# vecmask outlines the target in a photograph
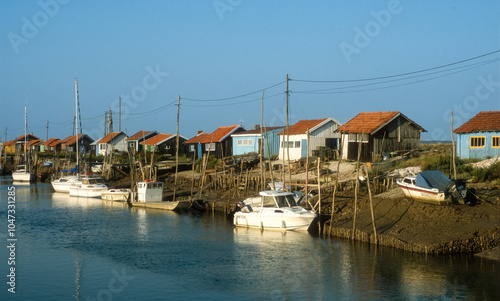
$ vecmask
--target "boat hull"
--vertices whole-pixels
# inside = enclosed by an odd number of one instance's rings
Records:
[[[162,201],[158,202],[134,202],[130,204],[134,207],[140,207],[153,209],[168,210],[170,211],[181,210],[189,209],[190,203],[187,201],[169,201],[165,202]]]
[[[17,171],[12,174],[12,176],[14,181],[25,182],[33,182],[35,177],[34,176],[32,173],[28,172],[19,172]]]
[[[126,202],[129,199],[132,192],[131,189],[111,189],[101,193],[101,197],[103,200],[118,201]]]
[[[398,186],[402,189],[405,196],[421,202],[432,204],[442,205],[451,204],[451,199],[446,197],[446,194],[442,191],[434,190],[423,188],[413,185],[408,185],[405,183],[397,182]]]
[[[252,212],[235,212],[233,219],[233,224],[238,227],[258,228],[262,230],[268,229],[271,230],[281,230],[286,231],[290,230],[307,231],[317,215],[302,208],[300,211],[292,210],[283,210],[280,208],[264,208],[260,210]]]
[[[108,189],[106,188],[108,187],[78,187],[72,186],[69,191],[69,195],[72,196],[80,197],[95,198],[101,198],[101,194]]]
[[[59,179],[52,181],[51,184],[55,192],[58,192],[69,193],[70,189],[70,187],[74,184],[76,180],[76,176],[70,176],[68,177],[63,177]]]

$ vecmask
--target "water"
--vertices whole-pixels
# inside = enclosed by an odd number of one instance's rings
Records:
[[[1,247],[0,255],[2,282],[0,300],[274,300],[350,300],[354,299],[455,300],[467,299],[486,300],[498,300],[500,288],[500,269],[498,263],[473,257],[426,256],[342,240],[330,240],[313,237],[303,232],[262,232],[258,230],[236,229],[223,216],[208,214],[197,216],[156,210],[129,208],[125,206],[107,203],[97,199],[75,198],[53,192],[49,184],[38,184],[29,186],[15,186],[16,206],[15,294],[8,292],[9,248]],[[5,177],[0,179],[0,209],[1,217],[0,240],[8,247],[7,197],[12,181]]]

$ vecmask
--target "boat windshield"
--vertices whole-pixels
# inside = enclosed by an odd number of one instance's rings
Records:
[[[292,207],[297,206],[297,205],[292,195],[282,195],[280,196],[276,196],[276,201],[278,205],[278,207]]]

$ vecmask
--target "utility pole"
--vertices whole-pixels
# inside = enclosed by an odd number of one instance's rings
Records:
[[[119,132],[121,132],[121,95],[119,98]]]
[[[176,189],[178,173],[179,153],[179,120],[180,100],[180,95],[178,95],[177,106],[177,121],[176,140],[176,166],[175,177],[174,186],[173,201],[175,201],[176,197]]]
[[[113,132],[113,128],[112,113],[111,109],[109,107],[108,111],[109,110],[108,114],[109,124],[109,131],[110,133]]]
[[[107,117],[108,112],[106,110],[105,112],[105,121],[104,125],[105,127],[104,132],[104,136],[107,136],[108,132],[108,115]]]
[[[261,101],[261,120],[260,127],[261,137],[259,147],[260,158],[261,178],[261,190],[264,190],[265,185],[264,181],[265,181],[263,165],[264,154],[263,143],[264,143],[263,136],[263,120],[264,102],[263,104],[264,93],[265,91],[263,90]]]
[[[47,130],[46,137],[46,141],[48,141],[48,136],[49,124],[49,120],[47,120],[47,124],[46,128]]]

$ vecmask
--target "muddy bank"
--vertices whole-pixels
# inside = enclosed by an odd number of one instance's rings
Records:
[[[373,205],[378,244],[393,247],[407,251],[430,254],[477,253],[497,247],[500,243],[500,223],[499,206],[486,201],[480,202],[474,206],[464,205],[458,205],[440,206],[427,204],[405,198],[401,190],[397,188],[373,197]],[[329,222],[325,223],[323,235],[336,237],[353,238],[354,206],[354,200],[343,197],[336,201],[334,218],[330,229]],[[356,218],[356,227],[354,233],[354,239],[366,242],[375,243],[375,238],[369,200],[365,194],[358,204]],[[489,257],[500,261],[499,252],[492,251]],[[498,198],[498,190],[495,191],[496,198]],[[491,194],[491,190],[484,193]],[[482,195],[483,191],[476,192]]]

